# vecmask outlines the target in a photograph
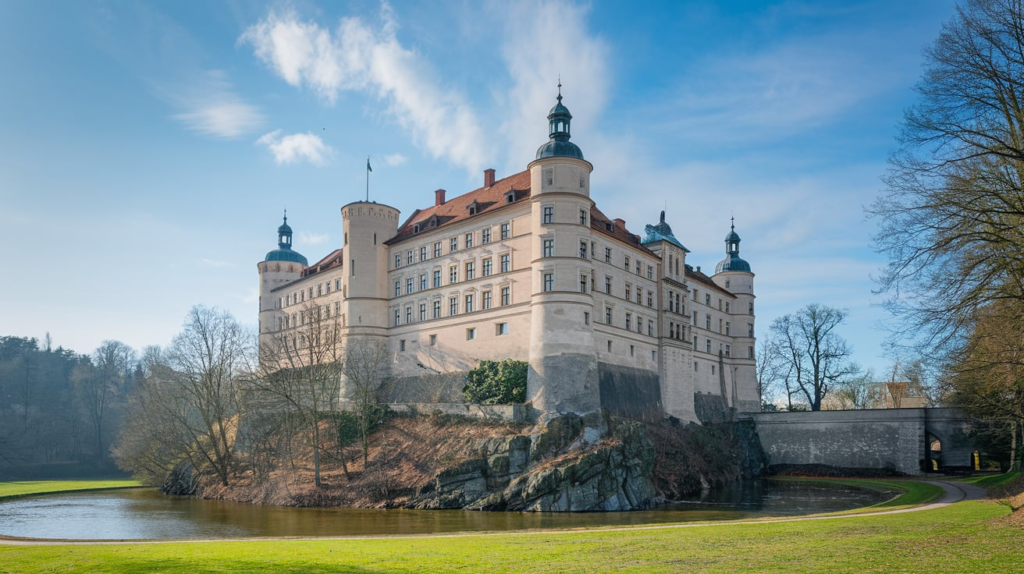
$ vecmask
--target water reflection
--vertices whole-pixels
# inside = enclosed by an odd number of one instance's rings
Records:
[[[871,491],[839,486],[824,487],[772,481],[739,483],[697,499],[642,512],[572,514],[388,510],[284,508],[166,496],[149,489],[141,489],[58,495],[21,499],[0,504],[0,534],[19,537],[85,539],[206,539],[247,537],[385,535],[614,526],[719,520],[838,511],[868,505],[888,497]]]

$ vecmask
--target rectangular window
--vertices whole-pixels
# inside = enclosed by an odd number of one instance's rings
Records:
[[[465,264],[465,277],[466,281],[474,279],[475,275],[475,261],[467,261]]]
[[[322,296],[323,294],[323,292],[322,285],[318,284],[317,287],[317,296]]]
[[[407,324],[412,323],[412,307],[410,306],[406,306],[405,320]]]
[[[425,274],[421,274],[420,277],[420,290],[422,291],[427,289],[427,275]]]
[[[442,248],[442,242],[439,241],[434,243],[433,248],[433,257],[437,258],[441,256]]]
[[[579,252],[580,258],[587,259],[588,245],[587,241],[580,241],[580,250]]]
[[[725,312],[728,313],[730,312],[730,302],[726,301],[725,304]]]
[[[542,221],[544,224],[548,224],[552,223],[553,219],[553,206],[543,206],[542,211]]]
[[[419,259],[421,262],[427,260],[427,247],[422,245],[419,249]]]
[[[723,333],[723,320],[721,319],[719,319],[719,323],[718,330],[719,333]]]
[[[730,357],[731,349],[731,345],[727,344],[725,346],[725,352],[724,350],[725,357]]]
[[[505,254],[500,256],[500,270],[503,274],[510,271],[510,255]]]
[[[502,223],[500,227],[500,239],[503,240],[508,239],[510,235],[510,223]]]
[[[711,367],[711,374],[714,375],[716,371],[716,365],[712,364]]]
[[[698,312],[693,310],[692,315],[692,320],[691,324],[696,326],[698,319]]]
[[[491,241],[491,231],[492,231],[490,227],[485,227],[487,228],[482,229],[481,234],[482,240],[482,244],[489,244]]]
[[[488,276],[492,275],[492,258],[485,258],[482,265],[483,276]]]
[[[729,336],[730,334],[731,327],[730,322],[726,322],[725,325],[725,335]]]
[[[406,349],[406,342],[403,338],[403,340],[400,340],[400,351],[405,351]]]
[[[466,331],[466,339],[469,340],[474,340],[476,336],[476,329],[474,328],[468,328]]]
[[[638,316],[637,319],[637,332],[638,334],[642,334],[643,319],[642,318]]]
[[[410,294],[414,292],[414,279],[410,277],[411,278],[407,278],[406,283],[406,290],[407,294]]]
[[[653,292],[649,290],[648,289],[647,296],[647,305],[649,308],[653,308]]]
[[[635,273],[638,277],[639,276],[641,275],[641,271],[642,265],[641,261],[637,260],[635,263]]]
[[[401,285],[399,280],[394,281],[394,291],[395,297],[397,297],[401,295]]]
[[[611,248],[605,248],[605,261],[606,263],[610,263],[612,251]]]
[[[748,314],[750,315],[754,315],[754,304],[753,302],[749,302],[748,305]]]
[[[605,324],[610,325],[612,324],[612,308],[608,307],[606,307],[605,312]]]
[[[695,336],[693,336],[693,349],[696,350],[698,342],[698,338],[695,334]]]
[[[710,307],[710,299],[711,301],[710,294],[705,293],[705,305]]]
[[[712,340],[708,339],[706,341],[706,352],[710,354],[711,352],[711,341]]]
[[[441,287],[441,270],[433,270],[433,287]]]
[[[501,287],[501,305],[506,306],[510,304],[510,287]]]
[[[630,357],[634,357],[635,350],[635,346],[634,345],[630,345]]]
[[[609,340],[607,342],[607,350],[610,354],[612,351],[612,342],[613,341]]]
[[[554,273],[543,273],[543,291],[548,292],[553,291],[554,283],[553,285],[554,277]]]
[[[335,314],[336,316],[340,314],[340,302],[335,302],[335,308],[334,306]]]
[[[605,280],[605,291],[606,295],[611,293],[612,285],[612,279],[606,275]]]
[[[651,352],[651,360],[652,362],[656,362],[656,352],[657,351],[653,350]]]
[[[400,309],[396,308],[395,307],[394,314],[394,324],[395,326],[399,326],[401,324]]]
[[[509,326],[507,322],[496,323],[496,335],[499,336],[507,335],[509,332]]]
[[[649,265],[647,267],[647,278],[649,279],[653,279],[653,266]]]
[[[698,371],[698,362],[695,361],[694,364],[694,371]]]
[[[427,319],[426,310],[426,304],[424,303],[420,303],[419,306],[419,321],[424,321]]]
[[[471,294],[467,294],[465,297],[465,313],[472,313],[474,310],[474,296]]]
[[[451,297],[449,300],[449,316],[454,316],[458,314],[458,299],[455,297]]]
[[[411,265],[414,261],[413,250],[408,250],[407,253],[407,264]]]
[[[654,324],[653,320],[648,320],[647,324],[648,326],[648,336],[653,337],[653,328]]]
[[[470,232],[465,234],[465,248],[468,249],[472,247],[473,246],[474,236],[474,232]]]
[[[553,239],[544,239],[542,242],[542,257],[548,258],[553,256]]]
[[[587,225],[588,214],[587,210],[581,208],[579,212],[580,216],[580,225],[585,226]]]
[[[637,286],[636,299],[636,303],[639,305],[643,304],[642,303],[642,288],[639,286]]]
[[[429,345],[432,346],[436,346],[437,340],[437,336],[436,334],[433,334],[429,335]]]
[[[336,279],[335,282],[335,291],[337,291],[341,290],[341,283],[340,279]]]
[[[750,359],[754,359],[754,347],[752,346],[748,346],[748,358]]]
[[[754,338],[754,328],[753,324],[748,324],[748,337]]]
[[[624,256],[624,266],[625,270],[629,271],[630,265],[630,260],[629,256]]]
[[[394,268],[400,268],[401,264],[401,255],[396,253],[395,257],[395,261]]]
[[[632,314],[628,312],[625,315],[625,329],[630,330],[632,326]]]
[[[432,310],[433,314],[433,318],[436,319],[441,317],[441,300],[439,299],[434,301],[433,302],[433,308]]]
[[[706,317],[705,327],[708,331],[709,330],[711,329],[711,317],[709,313]]]
[[[625,298],[628,302],[631,298],[632,290],[632,288],[631,284],[627,283],[625,285]]]
[[[450,238],[450,253],[452,252],[456,252],[458,249],[458,239],[457,237],[454,237]]]
[[[458,265],[452,265],[449,269],[449,284],[454,284],[458,282]]]
[[[484,291],[482,298],[482,308],[485,310],[492,308],[492,291]]]
[[[597,256],[596,243],[593,241],[591,241],[590,244],[591,257],[596,260]]]
[[[586,325],[590,325],[590,313],[588,312],[584,312],[584,324]]]
[[[584,274],[580,276],[580,293],[587,293],[587,289],[589,280],[587,275]]]

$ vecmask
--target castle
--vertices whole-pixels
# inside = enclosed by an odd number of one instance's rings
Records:
[[[444,189],[435,190],[433,206],[416,210],[403,222],[397,209],[376,202],[358,201],[342,206],[343,246],[312,265],[291,247],[292,231],[286,220],[278,229],[279,247],[258,264],[260,279],[259,329],[261,346],[289,331],[301,330],[314,316],[337,321],[343,341],[365,339],[387,345],[397,384],[432,374],[470,370],[481,360],[519,359],[529,362],[527,400],[535,416],[593,412],[603,407],[618,415],[650,419],[670,415],[686,421],[698,421],[702,404],[710,402],[739,411],[760,411],[755,371],[753,272],[739,254],[740,239],[733,228],[726,237],[726,255],[710,276],[686,263],[688,251],[674,235],[662,212],[658,224],[646,225],[644,238],[630,232],[622,219],[609,219],[590,196],[591,165],[570,138],[571,115],[559,96],[548,116],[549,136],[525,171],[498,180],[493,169],[484,170],[483,187],[448,200]]]

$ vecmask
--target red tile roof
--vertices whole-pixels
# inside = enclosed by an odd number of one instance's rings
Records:
[[[701,271],[697,271],[689,265],[686,265],[685,273],[686,277],[702,284],[707,287],[733,298],[737,298],[734,294],[717,285],[712,279]]]
[[[302,273],[302,277],[306,277],[332,268],[341,266],[343,263],[343,248],[338,248],[319,261],[304,268]]]
[[[420,223],[420,232],[449,225],[490,212],[509,204],[504,196],[509,192],[514,192],[514,204],[530,197],[530,172],[527,170],[496,181],[491,187],[483,187],[451,199],[439,206],[435,205],[423,210],[417,210],[399,227],[395,236],[384,243],[388,245],[396,244],[414,235],[414,226]],[[475,201],[477,208],[474,215],[470,215],[469,208]]]

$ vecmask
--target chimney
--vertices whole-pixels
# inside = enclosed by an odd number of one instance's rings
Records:
[[[445,202],[445,196],[446,190],[442,189],[435,190],[435,206],[442,206]]]
[[[614,218],[615,227],[620,229],[625,230],[625,222],[623,219],[619,218]]]
[[[484,187],[489,188],[494,185],[495,179],[495,169],[485,169],[484,172]]]

